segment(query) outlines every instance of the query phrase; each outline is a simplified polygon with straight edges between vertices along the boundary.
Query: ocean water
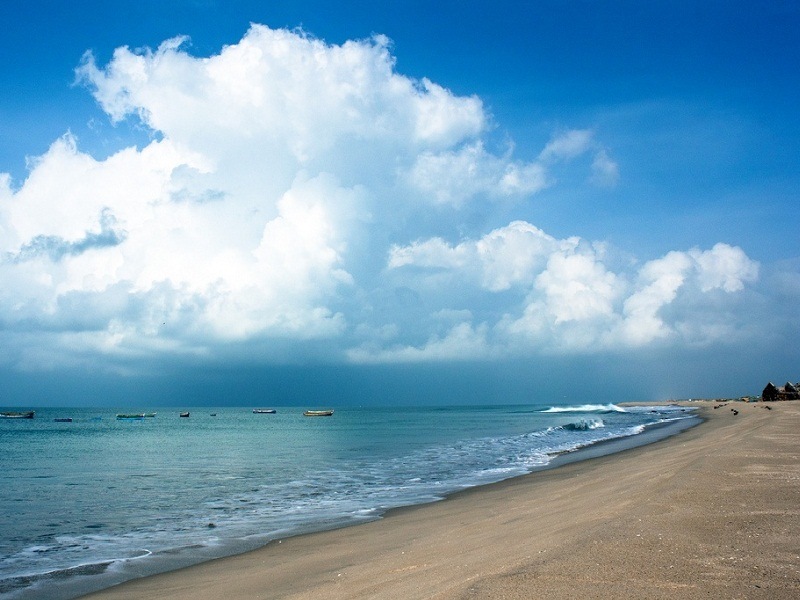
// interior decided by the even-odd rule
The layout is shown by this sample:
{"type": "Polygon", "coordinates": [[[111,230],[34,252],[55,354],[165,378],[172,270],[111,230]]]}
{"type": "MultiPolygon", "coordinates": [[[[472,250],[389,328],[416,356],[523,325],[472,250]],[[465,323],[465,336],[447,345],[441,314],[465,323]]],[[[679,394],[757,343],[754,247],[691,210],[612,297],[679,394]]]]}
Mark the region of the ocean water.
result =
{"type": "Polygon", "coordinates": [[[64,600],[134,578],[252,549],[284,537],[377,519],[390,508],[436,501],[456,491],[545,468],[556,456],[620,437],[635,440],[644,432],[662,431],[662,436],[699,422],[692,411],[676,407],[618,407],[614,405],[577,406],[509,406],[409,408],[338,408],[332,417],[304,417],[300,408],[277,408],[276,414],[254,414],[251,408],[195,408],[188,419],[179,417],[180,409],[152,408],[157,416],[140,420],[118,420],[114,415],[131,409],[38,409],[34,419],[0,419],[0,454],[3,462],[0,513],[0,598],[64,600]],[[54,421],[69,416],[73,422],[54,421]]]}

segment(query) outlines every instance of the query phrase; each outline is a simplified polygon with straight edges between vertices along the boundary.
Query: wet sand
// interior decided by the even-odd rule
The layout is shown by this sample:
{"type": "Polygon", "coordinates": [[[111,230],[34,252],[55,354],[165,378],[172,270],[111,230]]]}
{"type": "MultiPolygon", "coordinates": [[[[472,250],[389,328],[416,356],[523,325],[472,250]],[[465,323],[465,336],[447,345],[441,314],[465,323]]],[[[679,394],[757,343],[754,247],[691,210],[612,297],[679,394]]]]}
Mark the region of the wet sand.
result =
{"type": "Polygon", "coordinates": [[[442,502],[393,511],[381,520],[349,528],[289,538],[249,553],[133,581],[86,597],[95,600],[143,599],[248,600],[259,598],[327,599],[382,598],[395,599],[502,599],[735,598],[800,599],[800,402],[764,404],[731,403],[716,410],[710,402],[693,402],[707,419],[703,424],[665,440],[615,454],[570,464],[457,494],[442,502]]]}

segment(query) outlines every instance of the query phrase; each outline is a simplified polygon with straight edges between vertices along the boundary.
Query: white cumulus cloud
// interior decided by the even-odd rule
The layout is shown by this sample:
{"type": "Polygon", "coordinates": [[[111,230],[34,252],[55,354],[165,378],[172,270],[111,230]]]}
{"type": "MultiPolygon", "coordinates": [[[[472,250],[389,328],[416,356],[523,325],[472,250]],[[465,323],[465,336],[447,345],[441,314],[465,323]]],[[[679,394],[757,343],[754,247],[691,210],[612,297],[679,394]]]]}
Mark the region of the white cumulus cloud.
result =
{"type": "Polygon", "coordinates": [[[433,201],[440,204],[450,204],[458,207],[480,194],[493,198],[524,196],[539,192],[547,186],[546,169],[537,162],[526,163],[514,162],[502,157],[494,156],[486,152],[481,142],[476,142],[455,150],[440,152],[426,151],[418,157],[410,172],[410,183],[433,201]]]}
{"type": "Polygon", "coordinates": [[[252,349],[318,343],[316,353],[336,360],[383,362],[493,358],[515,354],[636,346],[670,339],[686,331],[716,331],[697,327],[665,310],[705,295],[736,295],[758,278],[758,266],[740,248],[724,244],[667,255],[636,268],[611,264],[600,242],[551,236],[525,218],[500,216],[531,203],[539,192],[557,184],[550,170],[582,156],[594,157],[584,177],[608,187],[620,179],[617,165],[592,129],[559,131],[534,158],[516,158],[511,150],[493,154],[487,138],[493,122],[479,97],[458,95],[428,79],[414,79],[397,72],[389,40],[382,36],[332,45],[304,33],[252,25],[242,39],[207,57],[192,56],[190,40],[178,36],[153,49],[118,48],[105,66],[87,52],[76,73],[112,122],[130,119],[150,131],[152,142],[99,159],[80,149],[80,141],[68,132],[31,163],[26,180],[16,187],[0,173],[0,328],[4,362],[26,369],[107,357],[112,369],[126,370],[134,360],[167,354],[208,357],[239,354],[253,361],[252,349]],[[465,220],[487,224],[478,235],[452,239],[465,220]]]}

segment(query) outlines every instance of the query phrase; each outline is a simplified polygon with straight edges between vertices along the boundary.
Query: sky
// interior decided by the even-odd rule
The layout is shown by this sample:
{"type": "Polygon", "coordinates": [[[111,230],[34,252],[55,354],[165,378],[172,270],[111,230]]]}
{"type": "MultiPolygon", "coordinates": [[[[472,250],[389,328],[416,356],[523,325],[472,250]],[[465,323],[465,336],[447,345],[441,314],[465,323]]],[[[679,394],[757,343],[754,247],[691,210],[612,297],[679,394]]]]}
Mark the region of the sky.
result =
{"type": "Polygon", "coordinates": [[[575,0],[396,2],[156,0],[63,2],[34,0],[0,6],[0,238],[0,405],[187,405],[578,403],[758,394],[766,383],[800,380],[800,114],[800,8],[793,2],[575,0]]]}

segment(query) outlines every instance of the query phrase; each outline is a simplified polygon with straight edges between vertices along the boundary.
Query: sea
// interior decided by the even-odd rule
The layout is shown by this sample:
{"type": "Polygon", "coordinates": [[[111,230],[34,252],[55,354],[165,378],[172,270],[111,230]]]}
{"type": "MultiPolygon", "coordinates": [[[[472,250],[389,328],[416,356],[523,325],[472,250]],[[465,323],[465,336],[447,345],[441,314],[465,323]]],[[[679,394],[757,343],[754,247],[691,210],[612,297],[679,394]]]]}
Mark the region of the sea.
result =
{"type": "Polygon", "coordinates": [[[693,410],[677,406],[618,406],[610,403],[562,406],[544,405],[421,407],[336,407],[331,417],[305,417],[300,407],[275,407],[275,414],[255,414],[252,407],[193,408],[183,417],[186,408],[39,408],[34,419],[0,419],[0,598],[66,600],[129,580],[257,548],[289,536],[353,525],[380,518],[392,508],[439,501],[456,492],[547,468],[567,458],[614,451],[670,435],[700,422],[693,410]],[[156,413],[143,419],[117,419],[117,413],[156,413]]]}

